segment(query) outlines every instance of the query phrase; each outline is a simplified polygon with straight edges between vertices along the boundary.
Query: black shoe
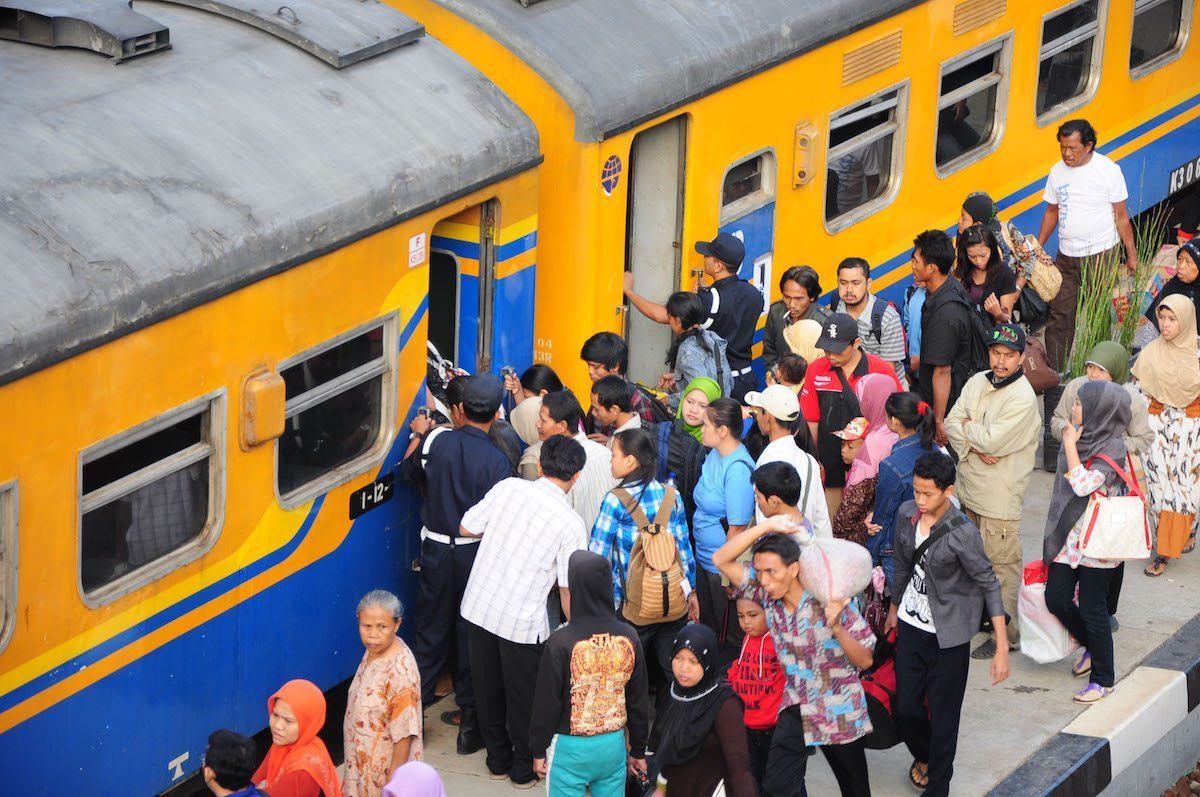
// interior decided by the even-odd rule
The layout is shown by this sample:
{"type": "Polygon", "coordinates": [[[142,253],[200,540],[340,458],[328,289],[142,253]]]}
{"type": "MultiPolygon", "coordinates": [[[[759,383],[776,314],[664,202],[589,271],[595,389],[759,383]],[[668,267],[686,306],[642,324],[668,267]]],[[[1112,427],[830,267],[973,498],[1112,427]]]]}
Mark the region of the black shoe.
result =
{"type": "Polygon", "coordinates": [[[482,749],[484,745],[478,724],[476,709],[472,708],[461,708],[461,716],[456,744],[457,754],[462,755],[470,755],[482,749]]]}

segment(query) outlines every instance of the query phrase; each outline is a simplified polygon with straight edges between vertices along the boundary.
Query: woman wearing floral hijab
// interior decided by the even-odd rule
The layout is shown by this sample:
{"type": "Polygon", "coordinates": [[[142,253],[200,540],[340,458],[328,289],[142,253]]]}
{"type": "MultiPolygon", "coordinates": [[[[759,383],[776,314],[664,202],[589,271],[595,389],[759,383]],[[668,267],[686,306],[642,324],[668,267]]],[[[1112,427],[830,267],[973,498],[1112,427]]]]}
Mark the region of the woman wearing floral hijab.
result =
{"type": "Polygon", "coordinates": [[[1157,310],[1161,336],[1143,350],[1132,370],[1142,391],[1150,401],[1150,428],[1156,435],[1144,462],[1148,485],[1152,517],[1157,520],[1157,556],[1145,571],[1148,576],[1160,576],[1165,570],[1168,560],[1195,549],[1197,512],[1200,507],[1200,360],[1198,356],[1196,309],[1191,300],[1183,294],[1173,294],[1163,299],[1157,310]]]}

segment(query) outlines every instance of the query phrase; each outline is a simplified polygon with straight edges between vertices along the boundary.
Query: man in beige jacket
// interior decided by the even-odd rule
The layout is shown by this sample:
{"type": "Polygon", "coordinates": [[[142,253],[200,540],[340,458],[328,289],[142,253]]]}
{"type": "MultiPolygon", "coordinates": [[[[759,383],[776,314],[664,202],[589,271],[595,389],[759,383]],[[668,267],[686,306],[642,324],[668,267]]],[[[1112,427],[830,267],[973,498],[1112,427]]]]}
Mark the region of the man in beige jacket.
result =
{"type": "MultiPolygon", "coordinates": [[[[1015,324],[1000,324],[993,330],[988,346],[991,369],[969,378],[945,422],[947,437],[960,459],[956,489],[966,515],[980,528],[985,550],[1000,582],[1004,609],[1011,619],[1006,626],[1009,649],[1018,649],[1017,594],[1022,576],[1022,555],[1019,533],[1023,499],[1032,474],[1040,430],[1040,418],[1034,391],[1022,370],[1026,339],[1024,331],[1015,324]]],[[[971,653],[972,658],[990,658],[996,651],[996,640],[988,640],[971,653]]]]}

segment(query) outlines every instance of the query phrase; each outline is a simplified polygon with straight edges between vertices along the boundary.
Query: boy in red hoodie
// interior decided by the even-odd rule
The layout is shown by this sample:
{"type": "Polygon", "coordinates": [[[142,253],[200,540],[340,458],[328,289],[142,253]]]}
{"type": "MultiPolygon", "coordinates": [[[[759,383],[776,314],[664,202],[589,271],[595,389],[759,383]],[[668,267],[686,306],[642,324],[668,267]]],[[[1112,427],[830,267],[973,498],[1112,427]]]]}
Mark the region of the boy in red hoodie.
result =
{"type": "Polygon", "coordinates": [[[737,602],[738,623],[745,635],[740,655],[730,668],[728,676],[733,689],[744,703],[744,721],[746,726],[750,769],[761,793],[763,779],[772,737],[784,690],[784,675],[769,633],[763,608],[759,603],[741,597],[737,602]]]}

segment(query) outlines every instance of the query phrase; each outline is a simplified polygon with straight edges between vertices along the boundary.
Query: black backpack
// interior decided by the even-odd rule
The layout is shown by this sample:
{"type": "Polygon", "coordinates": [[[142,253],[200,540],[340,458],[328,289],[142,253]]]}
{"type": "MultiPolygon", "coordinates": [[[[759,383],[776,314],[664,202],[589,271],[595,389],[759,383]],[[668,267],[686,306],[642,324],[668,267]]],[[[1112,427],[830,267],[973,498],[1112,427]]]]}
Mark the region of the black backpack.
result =
{"type": "MultiPolygon", "coordinates": [[[[882,320],[888,307],[895,309],[899,317],[899,309],[892,301],[876,295],[870,316],[871,322],[870,335],[874,337],[878,344],[882,344],[882,320]]],[[[839,296],[835,294],[831,302],[830,307],[832,312],[837,312],[841,301],[839,296]]],[[[907,344],[905,340],[905,349],[907,352],[907,344]]]]}
{"type": "Polygon", "coordinates": [[[655,439],[657,443],[657,478],[661,483],[666,484],[671,474],[675,475],[676,486],[683,501],[686,515],[690,526],[695,509],[693,491],[699,479],[708,450],[683,428],[683,421],[672,421],[658,424],[655,430],[655,439]]]}
{"type": "Polygon", "coordinates": [[[634,387],[635,391],[641,394],[649,403],[654,423],[661,423],[674,420],[674,416],[670,412],[668,408],[649,390],[644,386],[639,383],[634,383],[634,387]]]}

